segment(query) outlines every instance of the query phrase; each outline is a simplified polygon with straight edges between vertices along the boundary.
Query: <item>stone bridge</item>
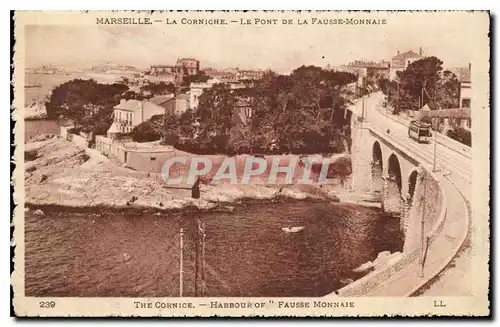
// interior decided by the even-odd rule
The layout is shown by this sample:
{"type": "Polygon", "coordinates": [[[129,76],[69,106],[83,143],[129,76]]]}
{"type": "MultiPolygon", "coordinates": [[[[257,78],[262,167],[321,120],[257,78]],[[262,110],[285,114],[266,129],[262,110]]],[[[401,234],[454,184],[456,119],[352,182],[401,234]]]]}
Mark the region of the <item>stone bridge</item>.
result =
{"type": "Polygon", "coordinates": [[[393,144],[383,132],[376,129],[367,122],[360,121],[356,116],[352,114],[351,125],[351,133],[352,143],[351,147],[352,165],[352,190],[356,192],[365,192],[380,193],[383,210],[388,214],[405,219],[409,212],[417,184],[419,162],[400,147],[393,144]]]}
{"type": "MultiPolygon", "coordinates": [[[[407,126],[395,122],[376,109],[381,95],[371,95],[366,99],[372,103],[366,106],[363,98],[345,112],[351,123],[351,143],[350,147],[352,167],[352,191],[366,193],[379,193],[383,211],[399,220],[404,237],[404,248],[397,260],[386,264],[336,292],[340,296],[411,296],[444,270],[464,244],[469,229],[470,217],[464,196],[457,186],[458,177],[449,178],[449,173],[441,172],[432,172],[432,155],[429,146],[416,144],[407,138],[407,126]],[[366,112],[365,108],[372,109],[366,112]]],[[[450,153],[440,159],[441,167],[448,165],[458,171],[466,171],[463,166],[457,168],[455,164],[466,160],[450,162],[450,153]]]]}

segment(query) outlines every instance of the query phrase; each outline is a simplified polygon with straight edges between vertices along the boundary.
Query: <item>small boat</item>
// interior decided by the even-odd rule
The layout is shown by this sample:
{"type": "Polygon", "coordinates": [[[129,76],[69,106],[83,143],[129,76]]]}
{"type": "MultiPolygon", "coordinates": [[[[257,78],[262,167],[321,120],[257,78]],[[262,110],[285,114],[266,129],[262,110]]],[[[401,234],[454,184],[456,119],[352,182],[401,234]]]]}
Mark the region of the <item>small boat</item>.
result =
{"type": "Polygon", "coordinates": [[[303,227],[305,226],[300,226],[292,227],[288,226],[290,227],[282,227],[282,230],[287,233],[295,233],[300,231],[305,228],[303,227]]]}

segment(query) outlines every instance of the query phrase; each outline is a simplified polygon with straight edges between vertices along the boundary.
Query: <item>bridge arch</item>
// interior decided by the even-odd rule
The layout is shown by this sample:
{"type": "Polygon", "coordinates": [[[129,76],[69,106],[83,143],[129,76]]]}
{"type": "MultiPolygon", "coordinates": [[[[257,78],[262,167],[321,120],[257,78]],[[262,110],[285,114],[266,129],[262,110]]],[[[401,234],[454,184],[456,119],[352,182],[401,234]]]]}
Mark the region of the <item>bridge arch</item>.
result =
{"type": "Polygon", "coordinates": [[[376,192],[380,192],[383,186],[383,156],[381,147],[379,141],[374,141],[372,148],[372,171],[371,169],[372,177],[372,191],[376,192]]]}
{"type": "Polygon", "coordinates": [[[400,162],[396,154],[392,152],[388,159],[387,164],[387,187],[386,185],[385,203],[384,208],[386,212],[393,214],[401,214],[401,201],[402,179],[402,174],[400,162]]]}
{"type": "Polygon", "coordinates": [[[413,169],[410,174],[408,178],[408,193],[409,199],[408,197],[409,205],[411,206],[415,192],[415,191],[417,184],[418,177],[418,173],[417,169],[413,169]]]}

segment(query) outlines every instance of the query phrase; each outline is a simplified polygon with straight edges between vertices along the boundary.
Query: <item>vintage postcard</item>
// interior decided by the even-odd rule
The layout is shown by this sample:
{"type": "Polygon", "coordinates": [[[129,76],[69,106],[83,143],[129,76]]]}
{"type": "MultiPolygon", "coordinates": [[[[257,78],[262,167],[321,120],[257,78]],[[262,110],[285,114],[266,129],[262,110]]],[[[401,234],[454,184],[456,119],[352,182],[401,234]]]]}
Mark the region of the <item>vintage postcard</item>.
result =
{"type": "Polygon", "coordinates": [[[15,31],[12,118],[15,122],[14,223],[13,307],[17,316],[24,317],[196,317],[254,317],[489,316],[489,289],[490,211],[489,207],[490,69],[489,11],[416,12],[260,11],[162,11],[28,12],[15,12],[15,31]]]}

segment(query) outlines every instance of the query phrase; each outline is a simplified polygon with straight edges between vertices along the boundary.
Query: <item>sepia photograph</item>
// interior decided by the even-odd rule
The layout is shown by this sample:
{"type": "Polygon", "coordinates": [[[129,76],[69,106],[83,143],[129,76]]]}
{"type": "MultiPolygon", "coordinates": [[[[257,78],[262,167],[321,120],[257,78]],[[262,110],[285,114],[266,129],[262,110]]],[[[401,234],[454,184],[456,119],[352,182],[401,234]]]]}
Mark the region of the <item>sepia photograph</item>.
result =
{"type": "Polygon", "coordinates": [[[14,308],[17,316],[179,316],[262,316],[488,315],[489,255],[489,12],[413,12],[15,12],[14,90],[15,149],[14,196],[14,308]]]}

